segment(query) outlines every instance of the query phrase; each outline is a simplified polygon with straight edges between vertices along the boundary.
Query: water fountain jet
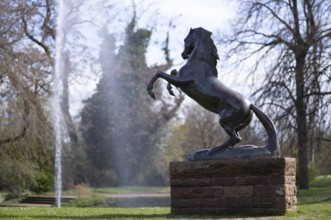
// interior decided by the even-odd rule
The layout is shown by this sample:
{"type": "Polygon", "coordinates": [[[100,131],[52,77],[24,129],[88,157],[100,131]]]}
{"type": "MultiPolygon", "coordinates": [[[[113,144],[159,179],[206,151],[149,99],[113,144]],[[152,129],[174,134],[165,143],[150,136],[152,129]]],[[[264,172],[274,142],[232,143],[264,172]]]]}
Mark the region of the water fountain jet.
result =
{"type": "Polygon", "coordinates": [[[56,48],[55,69],[55,73],[53,87],[52,107],[53,121],[53,126],[55,138],[55,186],[56,206],[61,207],[62,182],[62,142],[61,119],[62,113],[60,105],[63,89],[61,77],[61,73],[63,72],[63,64],[62,59],[64,39],[64,32],[63,34],[64,26],[63,22],[64,18],[64,5],[63,0],[58,0],[58,14],[57,18],[56,39],[56,48]]]}

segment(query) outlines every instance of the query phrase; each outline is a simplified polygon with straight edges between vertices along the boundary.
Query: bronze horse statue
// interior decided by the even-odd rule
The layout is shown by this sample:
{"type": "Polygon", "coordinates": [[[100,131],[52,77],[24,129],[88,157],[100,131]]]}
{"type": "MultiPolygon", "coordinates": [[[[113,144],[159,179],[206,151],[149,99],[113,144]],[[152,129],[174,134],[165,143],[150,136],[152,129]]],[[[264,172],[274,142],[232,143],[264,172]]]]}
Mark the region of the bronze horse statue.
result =
{"type": "Polygon", "coordinates": [[[177,87],[207,110],[218,114],[219,118],[219,123],[229,136],[229,139],[219,146],[191,153],[187,156],[189,160],[233,159],[243,158],[262,157],[268,156],[275,157],[279,155],[279,146],[274,125],[270,118],[241,94],[223,84],[218,78],[218,73],[216,67],[218,58],[217,49],[211,38],[212,33],[200,27],[201,28],[190,29],[188,36],[184,39],[185,47],[182,53],[182,58],[187,60],[186,64],[178,71],[172,70],[170,75],[159,70],[148,84],[147,89],[150,96],[155,99],[155,95],[152,90],[154,82],[159,78],[162,78],[168,82],[167,90],[173,96],[172,85],[177,87]],[[252,145],[248,145],[236,147],[233,146],[242,140],[238,132],[249,124],[252,118],[253,111],[262,123],[267,132],[268,138],[268,143],[263,147],[257,147],[252,145]]]}

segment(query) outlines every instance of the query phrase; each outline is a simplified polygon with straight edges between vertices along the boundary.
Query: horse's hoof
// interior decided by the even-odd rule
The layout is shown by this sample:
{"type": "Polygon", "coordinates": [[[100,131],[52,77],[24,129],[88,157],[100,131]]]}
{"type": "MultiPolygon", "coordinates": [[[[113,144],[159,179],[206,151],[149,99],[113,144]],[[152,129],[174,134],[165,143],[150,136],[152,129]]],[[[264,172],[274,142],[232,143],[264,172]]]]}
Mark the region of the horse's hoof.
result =
{"type": "Polygon", "coordinates": [[[188,154],[186,158],[190,161],[204,160],[208,160],[209,159],[208,154],[207,156],[209,150],[207,149],[204,149],[188,154]]]}
{"type": "Polygon", "coordinates": [[[172,90],[172,87],[170,83],[168,83],[167,86],[168,93],[172,96],[175,96],[172,90]]]}
{"type": "Polygon", "coordinates": [[[171,96],[175,96],[175,95],[172,90],[173,89],[168,89],[168,91],[171,96]]]}
{"type": "Polygon", "coordinates": [[[153,92],[149,90],[148,92],[151,97],[155,100],[156,98],[154,92],[153,92]]]}
{"type": "Polygon", "coordinates": [[[195,154],[193,153],[191,153],[187,155],[186,158],[190,161],[194,161],[195,159],[195,154]]]}
{"type": "Polygon", "coordinates": [[[224,149],[225,149],[225,147],[221,148],[217,147],[216,147],[209,149],[209,150],[207,154],[209,156],[211,156],[216,153],[224,149]]]}
{"type": "Polygon", "coordinates": [[[178,70],[174,69],[172,70],[171,70],[170,74],[173,75],[177,75],[177,71],[178,70]]]}

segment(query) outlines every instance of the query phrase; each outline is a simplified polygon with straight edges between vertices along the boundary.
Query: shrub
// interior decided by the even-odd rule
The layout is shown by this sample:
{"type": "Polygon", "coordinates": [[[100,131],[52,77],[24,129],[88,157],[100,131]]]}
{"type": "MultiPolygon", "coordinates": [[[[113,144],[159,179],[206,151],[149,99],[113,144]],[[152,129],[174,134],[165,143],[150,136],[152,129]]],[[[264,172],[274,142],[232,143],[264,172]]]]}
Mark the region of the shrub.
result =
{"type": "Polygon", "coordinates": [[[64,207],[107,207],[111,204],[114,203],[115,205],[115,202],[110,201],[112,200],[106,200],[108,199],[103,196],[97,195],[91,195],[93,196],[80,197],[69,202],[63,204],[64,207]]]}
{"type": "Polygon", "coordinates": [[[54,174],[50,171],[42,170],[37,174],[36,181],[36,185],[31,188],[32,191],[38,193],[54,191],[54,174]]]}
{"type": "Polygon", "coordinates": [[[74,187],[74,194],[78,196],[80,198],[84,197],[88,197],[92,195],[93,193],[91,188],[86,184],[79,184],[74,187]]]}
{"type": "Polygon", "coordinates": [[[21,193],[35,185],[36,185],[35,179],[36,173],[32,164],[27,161],[21,160],[16,160],[1,158],[0,163],[0,191],[9,193],[12,197],[21,193]]]}

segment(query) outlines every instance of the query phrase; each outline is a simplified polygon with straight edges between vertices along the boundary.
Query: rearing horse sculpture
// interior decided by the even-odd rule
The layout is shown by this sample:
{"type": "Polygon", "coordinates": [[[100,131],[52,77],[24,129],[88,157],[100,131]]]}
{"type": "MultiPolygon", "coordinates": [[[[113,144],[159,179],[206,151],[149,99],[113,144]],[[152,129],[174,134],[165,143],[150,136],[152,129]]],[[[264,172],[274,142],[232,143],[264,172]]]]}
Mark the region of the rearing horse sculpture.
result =
{"type": "Polygon", "coordinates": [[[218,56],[216,47],[211,38],[212,33],[202,28],[191,29],[184,41],[185,47],[182,55],[183,59],[187,59],[186,63],[178,72],[172,69],[171,75],[158,71],[148,84],[147,89],[150,96],[155,99],[155,95],[152,90],[154,82],[160,77],[169,82],[167,88],[169,93],[174,96],[171,84],[179,88],[186,94],[206,109],[219,115],[219,123],[229,136],[229,139],[219,146],[195,152],[188,155],[188,160],[232,159],[269,156],[274,157],[279,155],[279,146],[274,125],[267,115],[254,105],[246,98],[241,94],[224,85],[217,77],[218,73],[216,68],[218,56]],[[263,147],[258,147],[250,145],[233,147],[236,143],[240,142],[241,138],[238,132],[250,123],[252,116],[252,111],[262,123],[267,132],[268,138],[268,143],[263,147]]]}

